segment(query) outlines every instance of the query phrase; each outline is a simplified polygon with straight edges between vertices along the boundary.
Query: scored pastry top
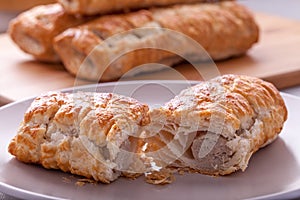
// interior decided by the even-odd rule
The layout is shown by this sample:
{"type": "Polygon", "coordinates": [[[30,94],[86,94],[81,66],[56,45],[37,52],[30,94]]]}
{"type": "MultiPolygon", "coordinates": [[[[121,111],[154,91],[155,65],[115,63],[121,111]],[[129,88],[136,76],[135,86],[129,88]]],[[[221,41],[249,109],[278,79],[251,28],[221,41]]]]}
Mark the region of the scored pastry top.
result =
{"type": "Polygon", "coordinates": [[[125,11],[151,7],[158,6],[166,6],[176,4],[201,3],[199,2],[218,2],[223,0],[116,0],[112,1],[102,0],[95,0],[91,1],[87,0],[57,0],[57,2],[61,4],[68,13],[75,14],[91,15],[100,14],[107,14],[115,12],[125,11]]]}

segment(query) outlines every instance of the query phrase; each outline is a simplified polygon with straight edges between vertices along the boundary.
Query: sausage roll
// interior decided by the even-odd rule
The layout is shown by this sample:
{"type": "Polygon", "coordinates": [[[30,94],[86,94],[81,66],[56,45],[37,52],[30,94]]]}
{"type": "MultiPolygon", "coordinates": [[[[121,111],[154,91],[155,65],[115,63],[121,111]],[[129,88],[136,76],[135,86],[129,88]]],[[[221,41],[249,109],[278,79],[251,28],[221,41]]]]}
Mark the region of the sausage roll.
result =
{"type": "Polygon", "coordinates": [[[280,133],[287,118],[287,110],[284,102],[279,92],[272,84],[257,78],[237,75],[224,75],[184,90],[164,106],[157,111],[165,118],[165,124],[163,128],[153,136],[147,138],[144,142],[145,148],[139,153],[147,155],[147,159],[157,164],[153,170],[154,174],[148,173],[149,180],[155,183],[158,176],[160,168],[167,168],[181,170],[186,170],[216,176],[229,174],[239,170],[244,171],[247,167],[251,156],[258,150],[274,141],[280,133]]]}
{"type": "Polygon", "coordinates": [[[54,50],[52,41],[54,37],[66,29],[70,27],[78,25],[88,20],[88,18],[70,15],[66,13],[63,9],[61,5],[57,4],[51,4],[47,5],[43,5],[35,7],[29,10],[22,13],[14,19],[10,23],[8,32],[13,41],[25,52],[32,55],[37,59],[42,61],[51,62],[56,62],[60,61],[59,57],[54,50]]]}
{"type": "Polygon", "coordinates": [[[65,172],[69,172],[106,183],[113,181],[123,174],[124,175],[132,176],[131,164],[137,165],[138,160],[131,156],[130,152],[134,152],[138,143],[134,139],[130,139],[137,127],[145,125],[150,122],[148,114],[148,106],[140,103],[131,98],[109,93],[50,93],[36,98],[26,113],[17,134],[11,142],[8,148],[10,153],[22,162],[40,164],[44,167],[50,169],[59,169],[65,172]]]}
{"type": "MultiPolygon", "coordinates": [[[[259,31],[254,19],[250,12],[243,6],[231,1],[227,1],[219,3],[203,3],[191,5],[180,5],[164,8],[158,8],[147,10],[142,10],[127,14],[113,15],[103,16],[80,26],[68,29],[56,37],[55,36],[54,46],[61,58],[67,70],[78,77],[95,81],[107,81],[117,79],[125,74],[130,70],[137,66],[150,63],[159,63],[167,65],[174,65],[183,59],[174,53],[158,50],[162,47],[168,50],[175,43],[179,44],[184,54],[189,55],[197,54],[200,49],[191,48],[191,46],[183,42],[185,36],[192,39],[201,45],[208,53],[212,59],[218,60],[240,55],[246,52],[252,45],[258,41],[259,31]],[[179,39],[174,36],[173,32],[185,34],[179,39]],[[170,42],[170,38],[175,40],[170,42]],[[128,50],[134,49],[128,53],[128,50]]],[[[198,59],[209,59],[206,53],[204,57],[200,56],[194,56],[198,59]]],[[[148,67],[141,70],[147,71],[153,70],[148,67]]]]}
{"type": "Polygon", "coordinates": [[[76,93],[72,94],[60,93],[50,93],[36,98],[26,113],[17,134],[12,140],[8,148],[9,152],[19,160],[28,163],[37,163],[46,168],[58,169],[106,183],[113,181],[120,176],[132,177],[145,173],[148,182],[158,184],[171,183],[173,171],[186,170],[211,175],[226,175],[239,170],[245,170],[253,153],[275,140],[282,129],[287,116],[287,110],[283,100],[278,91],[272,84],[253,77],[234,75],[224,75],[184,90],[162,107],[149,110],[148,106],[140,103],[131,98],[109,93],[76,93]]]}
{"type": "Polygon", "coordinates": [[[68,13],[77,14],[79,13],[84,15],[105,14],[114,12],[118,11],[122,11],[132,9],[146,8],[156,6],[165,6],[174,4],[178,4],[202,2],[209,2],[218,1],[216,0],[117,0],[113,1],[101,0],[95,0],[91,1],[85,0],[57,0],[64,8],[68,13]]]}

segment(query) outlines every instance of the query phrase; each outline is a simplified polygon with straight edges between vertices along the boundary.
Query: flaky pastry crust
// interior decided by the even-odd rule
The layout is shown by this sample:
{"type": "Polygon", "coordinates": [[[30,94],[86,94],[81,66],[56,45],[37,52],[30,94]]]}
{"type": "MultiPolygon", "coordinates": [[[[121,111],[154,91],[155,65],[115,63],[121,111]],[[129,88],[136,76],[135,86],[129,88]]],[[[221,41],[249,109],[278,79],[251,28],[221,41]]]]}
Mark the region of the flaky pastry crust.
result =
{"type": "Polygon", "coordinates": [[[134,161],[129,157],[125,157],[127,152],[134,151],[135,145],[134,140],[129,139],[130,133],[138,127],[149,123],[148,106],[137,102],[136,100],[116,94],[106,93],[50,93],[35,99],[30,107],[25,114],[17,134],[11,142],[8,148],[9,152],[22,162],[40,164],[44,167],[50,169],[59,169],[63,171],[91,178],[104,183],[108,183],[114,180],[120,176],[122,172],[130,172],[130,164],[134,161]],[[121,151],[124,150],[125,154],[121,151]]]}
{"type": "Polygon", "coordinates": [[[169,102],[157,112],[164,113],[166,120],[164,128],[154,137],[150,137],[147,142],[149,147],[145,151],[157,161],[158,165],[170,166],[170,169],[187,169],[188,171],[211,175],[226,175],[239,170],[245,170],[253,153],[275,140],[282,129],[283,125],[287,118],[287,110],[283,100],[277,89],[270,83],[257,78],[239,75],[224,75],[184,90],[169,102]],[[161,148],[165,150],[160,152],[161,148]]]}
{"type": "Polygon", "coordinates": [[[163,106],[149,110],[148,106],[131,98],[109,93],[76,93],[72,94],[60,93],[50,93],[36,98],[26,113],[17,134],[11,142],[8,149],[10,153],[23,162],[40,164],[46,168],[59,169],[99,181],[109,183],[122,175],[133,179],[144,172],[149,183],[160,184],[173,182],[173,172],[180,171],[188,171],[211,175],[226,175],[239,170],[245,170],[253,153],[275,140],[282,129],[287,117],[287,109],[279,92],[272,84],[257,78],[238,75],[225,75],[199,84],[184,90],[163,106]]]}

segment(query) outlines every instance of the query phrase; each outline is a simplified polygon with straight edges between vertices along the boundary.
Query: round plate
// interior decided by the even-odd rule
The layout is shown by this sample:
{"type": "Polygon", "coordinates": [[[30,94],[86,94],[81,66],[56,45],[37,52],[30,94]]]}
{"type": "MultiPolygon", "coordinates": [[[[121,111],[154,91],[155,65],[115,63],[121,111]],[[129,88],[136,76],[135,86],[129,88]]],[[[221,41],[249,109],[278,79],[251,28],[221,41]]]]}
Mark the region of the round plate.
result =
{"type": "MultiPolygon", "coordinates": [[[[289,116],[279,137],[276,141],[256,153],[251,159],[248,167],[245,172],[237,172],[231,175],[222,177],[213,177],[197,174],[188,174],[176,176],[176,181],[172,184],[160,186],[145,183],[142,177],[135,180],[130,180],[122,178],[108,185],[104,184],[87,184],[83,186],[77,186],[76,182],[80,177],[54,170],[47,170],[39,166],[25,164],[18,161],[8,153],[7,148],[10,141],[15,135],[24,113],[34,98],[31,98],[5,106],[0,109],[0,131],[1,135],[0,146],[0,191],[15,197],[26,199],[95,199],[99,200],[103,199],[107,200],[120,199],[181,199],[224,199],[273,199],[292,198],[300,196],[300,136],[299,132],[300,104],[300,98],[282,93],[289,111],[289,116]]],[[[183,89],[196,82],[174,81],[134,81],[126,82],[110,83],[80,87],[64,90],[70,92],[80,90],[84,91],[113,92],[133,97],[142,102],[147,103],[154,107],[162,105],[183,89]]]]}

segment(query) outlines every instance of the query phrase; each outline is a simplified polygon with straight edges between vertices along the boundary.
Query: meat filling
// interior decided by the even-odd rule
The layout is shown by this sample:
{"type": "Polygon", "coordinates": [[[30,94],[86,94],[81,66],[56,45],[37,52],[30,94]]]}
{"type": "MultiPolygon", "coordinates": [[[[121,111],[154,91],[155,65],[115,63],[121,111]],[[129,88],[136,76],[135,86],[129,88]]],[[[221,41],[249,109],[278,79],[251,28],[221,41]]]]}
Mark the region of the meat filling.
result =
{"type": "Polygon", "coordinates": [[[208,132],[199,131],[197,138],[193,142],[191,146],[191,151],[193,158],[197,161],[195,168],[198,170],[208,173],[212,173],[224,170],[231,165],[231,161],[234,154],[234,152],[226,145],[228,141],[227,139],[220,135],[208,132]]]}

